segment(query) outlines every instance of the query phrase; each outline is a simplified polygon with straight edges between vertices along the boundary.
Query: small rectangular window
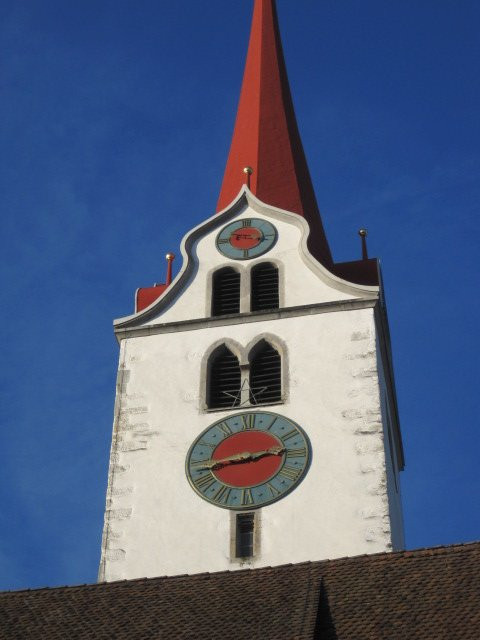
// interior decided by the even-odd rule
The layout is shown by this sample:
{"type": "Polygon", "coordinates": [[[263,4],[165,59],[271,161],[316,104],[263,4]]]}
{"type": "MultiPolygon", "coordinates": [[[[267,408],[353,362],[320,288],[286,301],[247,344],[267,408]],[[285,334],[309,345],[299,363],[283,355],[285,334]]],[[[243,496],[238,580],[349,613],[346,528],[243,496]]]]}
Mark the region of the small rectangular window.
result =
{"type": "Polygon", "coordinates": [[[255,520],[254,513],[249,514],[237,514],[236,519],[236,558],[249,558],[254,556],[254,528],[255,520]]]}

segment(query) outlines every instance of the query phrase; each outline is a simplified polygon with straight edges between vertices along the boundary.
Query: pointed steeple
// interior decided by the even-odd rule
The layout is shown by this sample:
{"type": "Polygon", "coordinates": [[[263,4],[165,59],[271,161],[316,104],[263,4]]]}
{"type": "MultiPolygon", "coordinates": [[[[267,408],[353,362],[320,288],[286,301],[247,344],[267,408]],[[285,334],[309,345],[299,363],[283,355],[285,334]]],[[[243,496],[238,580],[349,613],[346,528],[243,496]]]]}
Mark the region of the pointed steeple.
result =
{"type": "Polygon", "coordinates": [[[285,64],[279,30],[275,0],[255,0],[250,40],[234,133],[217,208],[219,212],[231,203],[245,182],[244,168],[250,167],[254,170],[250,178],[250,190],[263,202],[301,215],[308,221],[310,228],[308,243],[310,250],[318,260],[328,267],[332,267],[332,258],[322,223],[297,124],[285,64]]]}

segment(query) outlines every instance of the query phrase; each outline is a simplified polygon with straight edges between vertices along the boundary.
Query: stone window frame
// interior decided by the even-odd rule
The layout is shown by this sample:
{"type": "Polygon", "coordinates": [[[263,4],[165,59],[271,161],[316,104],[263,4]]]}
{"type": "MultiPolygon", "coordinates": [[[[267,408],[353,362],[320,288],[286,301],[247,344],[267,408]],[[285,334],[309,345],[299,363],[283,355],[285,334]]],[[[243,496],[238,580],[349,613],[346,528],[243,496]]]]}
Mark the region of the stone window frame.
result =
{"type": "Polygon", "coordinates": [[[289,393],[289,366],[288,349],[284,341],[276,335],[264,332],[254,337],[245,347],[234,339],[228,338],[220,339],[211,344],[204,354],[201,363],[200,388],[200,411],[204,413],[249,410],[264,407],[284,404],[288,401],[289,393]],[[231,408],[210,408],[207,403],[210,380],[210,364],[215,353],[222,346],[226,347],[237,357],[240,366],[242,391],[239,405],[231,408]],[[262,341],[269,343],[277,352],[280,356],[281,362],[281,396],[280,400],[265,403],[251,404],[249,397],[249,384],[251,356],[262,341]]]}

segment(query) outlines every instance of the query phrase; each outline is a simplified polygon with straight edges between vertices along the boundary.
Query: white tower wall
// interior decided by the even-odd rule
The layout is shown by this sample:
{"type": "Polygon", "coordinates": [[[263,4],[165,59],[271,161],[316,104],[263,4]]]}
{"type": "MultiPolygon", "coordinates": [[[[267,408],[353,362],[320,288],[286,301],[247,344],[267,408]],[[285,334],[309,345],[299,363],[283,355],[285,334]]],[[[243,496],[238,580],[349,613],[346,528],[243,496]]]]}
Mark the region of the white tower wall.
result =
{"type": "Polygon", "coordinates": [[[382,371],[373,301],[363,308],[337,310],[283,318],[264,316],[257,322],[210,327],[196,325],[190,329],[122,340],[104,539],[100,579],[106,580],[233,569],[243,566],[230,556],[230,512],[203,501],[191,490],[185,474],[185,457],[191,443],[205,427],[233,411],[205,411],[204,406],[204,355],[219,338],[245,347],[265,335],[281,346],[285,377],[285,402],[264,408],[293,419],[304,428],[310,439],[313,453],[311,466],[303,482],[287,497],[261,510],[260,553],[247,565],[256,567],[384,551],[403,546],[402,524],[395,495],[391,495],[392,477],[391,456],[382,418],[382,390],[386,387],[382,371]]]}

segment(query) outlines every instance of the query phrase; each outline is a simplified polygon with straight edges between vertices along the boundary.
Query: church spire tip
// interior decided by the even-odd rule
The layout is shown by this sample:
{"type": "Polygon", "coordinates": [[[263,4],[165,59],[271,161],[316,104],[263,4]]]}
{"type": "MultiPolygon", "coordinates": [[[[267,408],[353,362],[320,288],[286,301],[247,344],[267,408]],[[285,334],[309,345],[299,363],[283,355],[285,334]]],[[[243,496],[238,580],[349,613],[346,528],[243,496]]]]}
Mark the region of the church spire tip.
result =
{"type": "Polygon", "coordinates": [[[309,247],[313,254],[327,267],[332,265],[332,258],[321,220],[295,116],[284,59],[278,23],[275,0],[255,0],[249,46],[233,137],[217,208],[217,212],[224,209],[234,200],[246,180],[242,173],[248,166],[253,172],[247,175],[247,184],[253,193],[265,203],[299,214],[307,220],[310,226],[309,247]]]}

